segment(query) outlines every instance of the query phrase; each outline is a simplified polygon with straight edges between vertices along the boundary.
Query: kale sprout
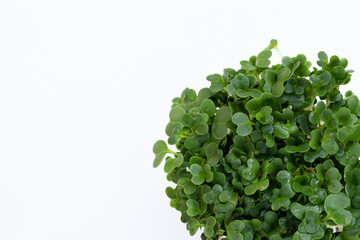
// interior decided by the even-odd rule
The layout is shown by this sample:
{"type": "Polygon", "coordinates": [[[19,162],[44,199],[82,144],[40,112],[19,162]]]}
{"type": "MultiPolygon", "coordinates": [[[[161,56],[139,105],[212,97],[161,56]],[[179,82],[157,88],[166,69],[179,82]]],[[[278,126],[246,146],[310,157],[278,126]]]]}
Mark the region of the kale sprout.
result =
{"type": "Polygon", "coordinates": [[[319,52],[318,68],[313,67],[310,71],[311,64],[302,53],[294,57],[283,57],[281,63],[270,66],[271,49],[277,49],[277,40],[272,40],[269,46],[257,55],[240,62],[241,70],[225,69],[222,75],[214,74],[207,76],[212,85],[197,92],[187,87],[179,97],[174,98],[170,113],[170,121],[166,127],[169,145],[176,145],[177,152],[170,150],[165,142],[160,140],[154,144],[153,151],[156,155],[153,166],[157,168],[165,157],[164,170],[167,174],[167,180],[175,183],[175,188],[167,187],[165,192],[170,199],[170,206],[181,212],[181,220],[186,226],[192,236],[202,228],[201,239],[218,239],[239,240],[264,239],[277,240],[284,239],[303,240],[322,239],[351,240],[360,239],[360,135],[360,105],[358,97],[349,91],[343,96],[339,90],[339,86],[349,83],[353,71],[346,69],[348,61],[337,56],[328,57],[325,52],[319,52]]]}

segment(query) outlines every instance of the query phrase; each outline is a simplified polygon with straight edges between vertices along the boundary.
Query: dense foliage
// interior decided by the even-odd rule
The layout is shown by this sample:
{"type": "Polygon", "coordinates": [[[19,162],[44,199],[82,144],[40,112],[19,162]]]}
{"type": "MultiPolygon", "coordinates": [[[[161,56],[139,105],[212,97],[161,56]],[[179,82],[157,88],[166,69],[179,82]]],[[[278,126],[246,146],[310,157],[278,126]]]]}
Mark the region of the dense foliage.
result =
{"type": "Polygon", "coordinates": [[[345,70],[349,62],[334,55],[329,59],[326,53],[322,52],[318,54],[317,68],[310,69],[311,64],[302,53],[294,57],[283,57],[281,64],[270,66],[271,49],[276,48],[276,40],[272,40],[269,46],[257,55],[240,62],[241,70],[225,69],[223,75],[213,74],[206,77],[211,83],[210,88],[203,88],[197,93],[191,89],[185,89],[180,97],[174,98],[170,114],[170,121],[166,127],[166,133],[169,137],[168,144],[176,146],[177,151],[170,150],[162,139],[154,144],[153,151],[156,155],[153,166],[158,167],[167,154],[164,168],[168,180],[175,184],[175,188],[168,187],[165,192],[171,200],[169,204],[181,213],[181,221],[185,223],[191,235],[203,228],[202,239],[227,239],[231,240],[254,239],[292,239],[296,240],[333,239],[341,240],[360,239],[360,165],[358,160],[360,156],[360,106],[359,99],[349,91],[343,96],[339,90],[339,86],[349,83],[352,70],[345,70]],[[338,231],[334,231],[332,226],[337,226],[338,231]]]}

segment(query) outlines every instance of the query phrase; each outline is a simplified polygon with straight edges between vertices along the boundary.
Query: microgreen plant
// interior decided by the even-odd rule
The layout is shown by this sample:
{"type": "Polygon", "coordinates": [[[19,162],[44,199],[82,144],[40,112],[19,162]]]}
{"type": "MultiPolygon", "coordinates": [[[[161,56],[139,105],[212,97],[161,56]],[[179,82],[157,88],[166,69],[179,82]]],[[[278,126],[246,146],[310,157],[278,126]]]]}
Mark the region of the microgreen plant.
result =
{"type": "Polygon", "coordinates": [[[193,89],[186,88],[179,97],[174,98],[170,113],[170,121],[166,127],[167,141],[169,145],[175,145],[176,150],[172,151],[164,140],[158,140],[152,149],[156,156],[152,166],[158,167],[165,158],[164,170],[173,186],[166,189],[172,207],[181,212],[181,220],[192,235],[201,230],[201,239],[256,240],[264,239],[277,240],[286,239],[303,240],[322,239],[351,240],[360,239],[360,122],[360,100],[350,90],[343,96],[338,88],[350,82],[352,70],[347,70],[348,60],[334,56],[330,57],[324,52],[319,52],[318,67],[313,67],[304,55],[300,54],[295,57],[283,57],[280,64],[272,65],[269,59],[277,45],[276,40],[272,40],[269,46],[257,55],[241,61],[239,70],[227,68],[222,74],[211,74],[206,79],[212,84],[196,93],[193,89]]]}

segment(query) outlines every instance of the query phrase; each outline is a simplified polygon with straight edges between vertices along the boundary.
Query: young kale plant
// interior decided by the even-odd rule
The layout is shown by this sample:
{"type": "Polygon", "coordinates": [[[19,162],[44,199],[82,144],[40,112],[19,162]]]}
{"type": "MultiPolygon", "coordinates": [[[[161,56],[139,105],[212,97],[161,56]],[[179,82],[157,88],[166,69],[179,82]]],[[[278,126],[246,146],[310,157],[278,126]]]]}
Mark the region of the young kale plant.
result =
{"type": "Polygon", "coordinates": [[[192,236],[201,228],[201,239],[249,240],[253,239],[288,240],[303,240],[322,239],[351,240],[360,239],[360,143],[360,100],[350,91],[343,96],[339,90],[339,86],[349,83],[352,70],[346,70],[348,60],[335,56],[329,58],[325,52],[319,52],[317,66],[310,69],[311,64],[302,53],[294,57],[283,57],[280,64],[270,65],[271,50],[277,47],[277,40],[272,40],[269,46],[257,55],[240,62],[241,70],[226,68],[222,74],[211,74],[206,79],[211,82],[210,88],[203,88],[197,94],[193,89],[186,88],[179,97],[174,98],[170,113],[170,121],[166,127],[167,141],[169,145],[175,145],[177,150],[171,151],[165,142],[160,140],[154,144],[153,151],[156,155],[152,166],[158,167],[165,157],[164,170],[167,174],[167,180],[174,183],[175,188],[167,187],[165,192],[170,199],[170,205],[181,213],[181,219],[192,236]]]}

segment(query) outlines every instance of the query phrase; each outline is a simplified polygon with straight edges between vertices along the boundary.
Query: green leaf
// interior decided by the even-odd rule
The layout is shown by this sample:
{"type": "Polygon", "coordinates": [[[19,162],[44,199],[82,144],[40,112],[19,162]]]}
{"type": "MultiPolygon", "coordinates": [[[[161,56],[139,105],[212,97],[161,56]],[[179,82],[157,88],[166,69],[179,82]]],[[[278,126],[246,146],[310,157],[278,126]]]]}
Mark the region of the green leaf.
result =
{"type": "Polygon", "coordinates": [[[185,111],[182,107],[178,106],[174,106],[176,107],[172,108],[169,114],[170,120],[173,121],[182,121],[183,116],[186,112],[185,111]]]}
{"type": "Polygon", "coordinates": [[[196,99],[196,92],[192,89],[186,88],[186,90],[185,88],[181,94],[181,103],[185,103],[183,104],[194,102],[196,99]]]}
{"type": "Polygon", "coordinates": [[[269,106],[265,106],[260,109],[260,110],[256,115],[256,119],[261,123],[265,125],[271,123],[273,121],[273,117],[271,116],[272,110],[273,109],[269,106]]]}
{"type": "Polygon", "coordinates": [[[274,211],[278,211],[279,209],[286,210],[287,210],[291,203],[290,199],[287,197],[282,197],[279,189],[275,189],[274,188],[272,197],[270,199],[271,204],[272,202],[271,209],[274,211]]]}
{"type": "Polygon", "coordinates": [[[291,75],[291,71],[290,69],[285,67],[286,68],[282,68],[277,74],[277,79],[276,83],[272,86],[272,92],[275,97],[279,97],[283,94],[284,90],[284,82],[288,80],[289,79],[291,75]]]}
{"type": "Polygon", "coordinates": [[[168,149],[168,148],[166,144],[163,140],[159,140],[154,144],[153,149],[153,153],[155,154],[155,158],[153,163],[153,167],[155,168],[159,166],[167,153],[175,153],[168,149]]]}
{"type": "Polygon", "coordinates": [[[262,77],[265,82],[264,87],[264,91],[269,92],[271,92],[272,86],[275,84],[276,80],[276,72],[272,70],[266,70],[262,73],[262,77]]]}
{"type": "Polygon", "coordinates": [[[245,227],[245,225],[243,221],[239,220],[235,220],[231,222],[226,226],[227,234],[228,234],[227,236],[229,240],[243,240],[244,238],[243,234],[242,233],[245,227]]]}
{"type": "Polygon", "coordinates": [[[231,202],[228,202],[224,204],[220,203],[216,203],[214,208],[215,218],[219,221],[223,220],[225,217],[230,216],[233,211],[234,211],[235,207],[231,202]]]}
{"type": "Polygon", "coordinates": [[[307,209],[305,213],[305,217],[301,224],[300,223],[299,230],[303,233],[308,233],[312,234],[317,233],[321,226],[320,223],[320,216],[318,212],[314,210],[310,209],[307,209]]]}
{"type": "Polygon", "coordinates": [[[188,208],[187,210],[187,214],[191,217],[197,216],[200,212],[201,211],[200,208],[199,204],[196,200],[190,199],[189,198],[186,202],[187,208],[188,208]]]}
{"type": "Polygon", "coordinates": [[[220,153],[217,144],[212,142],[213,143],[209,143],[206,148],[207,163],[211,166],[215,166],[220,160],[220,153]]]}
{"type": "Polygon", "coordinates": [[[320,60],[327,63],[328,62],[328,58],[327,54],[323,51],[320,51],[318,54],[318,56],[320,60]]]}
{"type": "Polygon", "coordinates": [[[280,181],[281,186],[280,193],[281,195],[288,198],[292,198],[295,194],[291,186],[291,175],[288,171],[284,170],[282,170],[277,174],[276,178],[279,183],[280,181]]]}
{"type": "Polygon", "coordinates": [[[258,180],[260,181],[251,184],[245,187],[244,192],[247,195],[252,195],[256,193],[256,191],[263,191],[268,188],[270,181],[269,183],[269,179],[265,178],[267,179],[258,180]]]}
{"type": "Polygon", "coordinates": [[[306,196],[309,196],[313,195],[314,191],[314,190],[310,185],[309,187],[310,179],[309,175],[298,175],[300,176],[295,176],[294,181],[292,184],[292,187],[295,192],[302,193],[306,196]]]}
{"type": "Polygon", "coordinates": [[[274,125],[274,136],[279,138],[282,139],[286,139],[290,137],[290,133],[287,128],[283,125],[277,122],[274,125]]]}
{"type": "Polygon", "coordinates": [[[220,140],[222,140],[227,134],[228,130],[227,126],[227,122],[231,119],[232,115],[231,109],[229,107],[225,106],[223,107],[221,107],[216,113],[213,124],[212,129],[212,136],[217,139],[220,140]]]}
{"type": "Polygon", "coordinates": [[[274,159],[269,163],[268,168],[268,174],[271,174],[276,173],[282,169],[283,165],[283,161],[279,158],[276,158],[274,159]]]}
{"type": "Polygon", "coordinates": [[[236,92],[235,92],[238,97],[243,98],[249,98],[247,97],[257,98],[261,96],[262,92],[260,90],[256,89],[242,90],[244,89],[237,89],[236,92]]]}
{"type": "Polygon", "coordinates": [[[215,105],[213,101],[209,99],[204,99],[201,103],[200,107],[201,111],[207,113],[209,117],[212,117],[215,113],[216,109],[215,105]]]}
{"type": "Polygon", "coordinates": [[[209,128],[207,124],[205,123],[200,123],[195,129],[195,133],[199,135],[204,135],[208,133],[209,128]]]}
{"type": "Polygon", "coordinates": [[[221,192],[219,196],[219,200],[224,203],[228,202],[231,198],[232,197],[230,192],[228,191],[225,191],[221,192]]]}
{"type": "Polygon", "coordinates": [[[176,167],[180,167],[182,165],[183,161],[183,156],[180,152],[176,158],[171,158],[167,159],[165,163],[164,168],[165,173],[171,173],[176,167]]]}
{"type": "Polygon", "coordinates": [[[352,213],[344,209],[350,207],[350,199],[346,194],[342,193],[338,193],[336,194],[331,194],[326,198],[324,203],[325,211],[327,212],[328,216],[326,216],[326,219],[331,219],[334,223],[338,225],[345,226],[350,225],[352,220],[352,213]]]}
{"type": "Polygon", "coordinates": [[[191,180],[194,184],[198,185],[202,184],[205,180],[205,178],[203,176],[203,170],[201,166],[197,164],[192,164],[190,168],[190,172],[193,176],[191,180]]]}
{"type": "Polygon", "coordinates": [[[202,184],[205,180],[208,182],[212,181],[213,177],[213,172],[212,174],[211,168],[209,164],[204,164],[206,165],[202,166],[198,164],[194,164],[190,166],[190,172],[192,175],[191,181],[196,185],[198,185],[202,184]]]}
{"type": "Polygon", "coordinates": [[[211,238],[213,237],[215,233],[214,228],[216,224],[217,221],[216,220],[213,216],[208,216],[210,217],[207,217],[205,226],[204,230],[204,234],[207,238],[211,238]]]}
{"type": "Polygon", "coordinates": [[[264,215],[264,220],[262,224],[262,231],[263,229],[265,233],[268,233],[272,231],[277,225],[278,221],[278,217],[275,212],[271,211],[267,211],[264,215]]]}
{"type": "Polygon", "coordinates": [[[211,97],[213,93],[210,88],[203,88],[199,90],[198,95],[198,99],[207,99],[211,97]]]}
{"type": "Polygon", "coordinates": [[[337,129],[326,129],[323,136],[322,141],[321,147],[329,154],[334,154],[339,150],[339,146],[336,141],[337,131],[337,129]]]}
{"type": "Polygon", "coordinates": [[[360,139],[360,124],[355,124],[357,125],[354,125],[350,132],[349,137],[346,139],[349,141],[358,142],[360,139]]]}
{"type": "Polygon", "coordinates": [[[347,100],[347,105],[349,109],[353,114],[357,114],[358,112],[359,104],[359,100],[357,96],[355,95],[351,95],[347,100]]]}
{"type": "Polygon", "coordinates": [[[251,158],[247,160],[247,165],[248,167],[243,170],[242,173],[243,178],[250,181],[255,179],[260,168],[260,164],[259,163],[256,159],[251,158]]]}
{"type": "Polygon", "coordinates": [[[301,220],[304,218],[306,210],[307,210],[307,207],[300,204],[296,202],[291,204],[290,209],[291,213],[298,219],[301,220]]]}
{"type": "Polygon", "coordinates": [[[222,185],[217,184],[215,185],[214,185],[211,191],[207,193],[204,194],[202,198],[205,203],[210,204],[214,203],[217,198],[219,195],[223,190],[224,189],[220,186],[222,185]]]}
{"type": "Polygon", "coordinates": [[[345,173],[345,175],[344,179],[346,183],[345,190],[346,194],[350,197],[354,197],[357,192],[358,186],[360,186],[360,168],[357,168],[349,170],[345,173]]]}
{"type": "Polygon", "coordinates": [[[171,199],[175,199],[177,198],[176,191],[177,193],[176,189],[170,188],[172,187],[167,187],[165,191],[167,196],[171,199]]]}
{"type": "Polygon", "coordinates": [[[201,226],[200,222],[196,219],[194,218],[190,218],[190,219],[187,224],[187,228],[189,231],[191,236],[194,236],[198,230],[201,226]]]}
{"type": "Polygon", "coordinates": [[[245,136],[249,135],[252,131],[253,130],[252,126],[252,122],[251,122],[246,114],[242,113],[235,113],[232,117],[232,122],[238,126],[236,130],[237,134],[241,136],[245,136]]]}
{"type": "Polygon", "coordinates": [[[193,184],[190,179],[186,178],[180,178],[177,183],[179,186],[183,188],[185,193],[187,194],[191,194],[195,192],[196,188],[196,185],[193,184]]]}
{"type": "Polygon", "coordinates": [[[263,68],[265,68],[269,66],[271,62],[270,62],[269,58],[273,55],[272,54],[271,50],[267,49],[264,50],[258,54],[256,61],[256,66],[263,68]]]}
{"type": "Polygon", "coordinates": [[[333,68],[331,72],[332,76],[337,80],[341,80],[345,77],[346,73],[344,67],[340,66],[337,66],[333,68]]]}
{"type": "Polygon", "coordinates": [[[294,153],[298,152],[303,153],[307,152],[309,149],[310,148],[308,143],[305,143],[297,146],[293,145],[287,145],[285,146],[285,150],[290,153],[294,153]]]}
{"type": "Polygon", "coordinates": [[[207,76],[207,78],[206,79],[211,82],[211,84],[210,89],[214,92],[218,92],[223,90],[225,86],[224,80],[222,76],[219,74],[214,74],[207,76]]]}
{"type": "Polygon", "coordinates": [[[243,61],[240,61],[241,67],[243,69],[249,71],[255,70],[256,68],[257,67],[253,66],[251,62],[245,60],[241,60],[243,61]]]}
{"type": "Polygon", "coordinates": [[[309,151],[304,154],[304,160],[307,162],[311,162],[311,163],[315,161],[316,159],[320,158],[324,158],[328,155],[320,146],[317,150],[313,151],[309,151]]]}
{"type": "Polygon", "coordinates": [[[313,195],[309,197],[309,201],[313,204],[317,205],[319,204],[323,204],[323,203],[327,196],[327,194],[326,190],[322,188],[322,184],[321,181],[314,178],[313,178],[310,183],[310,184],[314,189],[314,193],[313,195]]]}
{"type": "Polygon", "coordinates": [[[329,72],[325,71],[324,71],[319,74],[320,75],[314,74],[310,76],[310,80],[313,86],[317,88],[328,85],[330,83],[331,79],[331,74],[329,72]]]}
{"type": "Polygon", "coordinates": [[[337,134],[337,138],[338,138],[340,142],[345,143],[348,138],[350,135],[350,130],[347,128],[342,128],[338,130],[337,134]]]}
{"type": "Polygon", "coordinates": [[[334,167],[328,169],[325,175],[326,185],[329,192],[330,193],[339,193],[342,189],[343,187],[340,181],[342,177],[341,176],[338,169],[334,167]]]}
{"type": "Polygon", "coordinates": [[[270,49],[268,50],[275,48],[277,48],[277,45],[278,43],[276,39],[273,39],[271,40],[269,46],[265,49],[270,49]]]}
{"type": "Polygon", "coordinates": [[[321,139],[321,131],[320,129],[316,129],[311,132],[311,138],[309,142],[310,147],[315,150],[319,149],[320,148],[320,144],[319,143],[321,139]]]}
{"type": "Polygon", "coordinates": [[[326,107],[324,102],[320,101],[320,103],[319,101],[315,108],[315,111],[310,113],[309,117],[309,121],[314,124],[318,124],[320,123],[320,119],[321,113],[326,107]]]}

